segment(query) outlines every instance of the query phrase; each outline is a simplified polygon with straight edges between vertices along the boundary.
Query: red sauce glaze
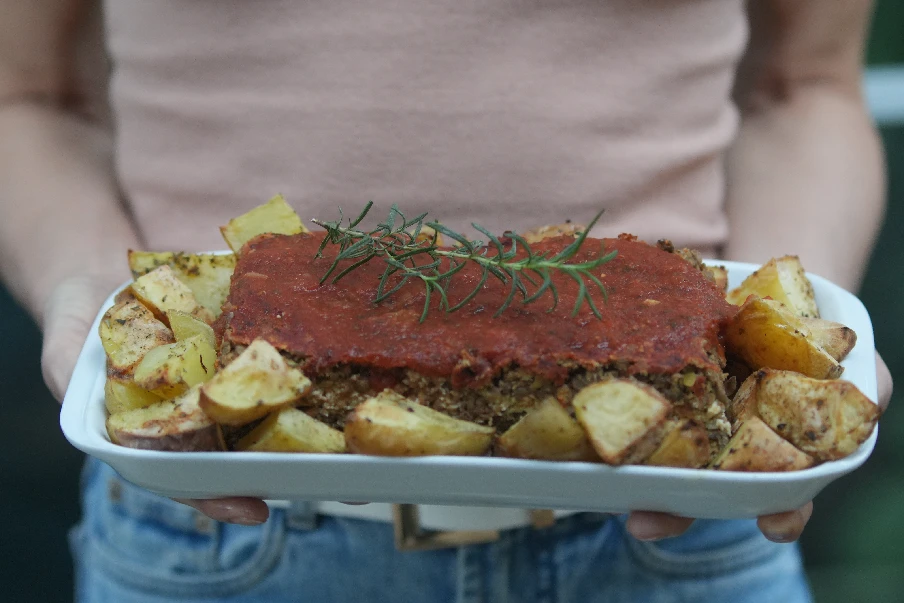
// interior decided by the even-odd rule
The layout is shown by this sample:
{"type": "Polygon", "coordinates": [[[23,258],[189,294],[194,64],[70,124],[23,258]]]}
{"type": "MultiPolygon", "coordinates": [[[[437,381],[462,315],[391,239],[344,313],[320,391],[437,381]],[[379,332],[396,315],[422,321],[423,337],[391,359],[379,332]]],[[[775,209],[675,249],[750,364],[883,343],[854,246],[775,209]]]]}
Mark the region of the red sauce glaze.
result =
{"type": "MultiPolygon", "coordinates": [[[[548,295],[526,306],[516,301],[498,317],[493,316],[510,290],[492,277],[474,299],[455,313],[444,313],[435,294],[427,320],[419,322],[424,300],[424,285],[412,281],[387,300],[375,305],[375,291],[386,264],[375,258],[336,283],[318,284],[334,257],[336,246],[327,246],[322,259],[315,259],[321,234],[287,236],[269,235],[248,243],[233,274],[231,290],[218,325],[218,334],[236,344],[246,345],[260,337],[293,356],[307,358],[306,371],[313,375],[339,364],[349,364],[360,368],[385,370],[408,368],[427,376],[449,378],[455,387],[479,387],[513,364],[561,384],[574,366],[590,368],[618,362],[630,373],[676,373],[689,366],[719,370],[705,352],[712,349],[722,356],[719,334],[723,323],[737,311],[711,282],[680,257],[626,236],[618,239],[588,239],[572,262],[585,261],[616,249],[617,257],[597,270],[609,294],[607,303],[597,291],[592,295],[603,317],[598,320],[585,305],[576,317],[570,316],[578,289],[575,282],[563,274],[553,278],[559,290],[559,305],[548,313],[552,298],[548,295]]],[[[461,299],[479,282],[479,269],[464,269],[446,289],[451,304],[461,299]]],[[[534,251],[559,250],[573,239],[560,237],[532,245],[534,251]]]]}

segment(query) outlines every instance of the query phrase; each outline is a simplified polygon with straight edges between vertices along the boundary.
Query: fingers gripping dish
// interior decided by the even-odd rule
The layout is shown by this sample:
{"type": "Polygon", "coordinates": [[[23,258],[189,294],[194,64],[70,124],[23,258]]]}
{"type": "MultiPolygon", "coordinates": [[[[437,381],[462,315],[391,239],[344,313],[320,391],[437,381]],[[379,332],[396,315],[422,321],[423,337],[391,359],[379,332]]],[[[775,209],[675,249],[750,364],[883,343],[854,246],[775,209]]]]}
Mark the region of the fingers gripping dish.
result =
{"type": "Polygon", "coordinates": [[[760,271],[726,296],[725,273],[664,240],[654,247],[625,234],[615,239],[593,239],[573,224],[491,239],[481,248],[440,225],[403,220],[354,240],[341,239],[358,224],[327,223],[327,232],[308,232],[281,197],[231,221],[222,231],[235,255],[129,254],[136,281],[101,322],[101,336],[108,354],[108,430],[113,441],[128,446],[175,450],[182,439],[160,425],[185,426],[186,395],[193,419],[203,415],[219,436],[201,440],[210,449],[409,455],[495,455],[534,459],[754,471],[798,470],[848,454],[868,437],[879,417],[874,405],[863,396],[852,403],[851,385],[836,379],[857,336],[844,326],[821,319],[804,271],[787,258],[760,271]],[[732,401],[729,395],[745,374],[761,375],[755,386],[745,383],[732,401]],[[783,369],[791,381],[763,377],[761,369],[783,369]],[[808,410],[820,398],[825,412],[808,410]]]}

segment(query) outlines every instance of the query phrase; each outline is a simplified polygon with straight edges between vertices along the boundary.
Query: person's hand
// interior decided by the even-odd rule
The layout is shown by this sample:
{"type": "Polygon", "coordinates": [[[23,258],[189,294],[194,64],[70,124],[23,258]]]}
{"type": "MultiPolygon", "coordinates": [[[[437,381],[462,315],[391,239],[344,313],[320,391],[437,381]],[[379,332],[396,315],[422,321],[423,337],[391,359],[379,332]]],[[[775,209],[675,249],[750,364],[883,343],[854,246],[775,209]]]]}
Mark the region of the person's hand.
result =
{"type": "MultiPolygon", "coordinates": [[[[649,541],[662,539],[680,535],[690,527],[694,519],[655,512],[638,511],[631,513],[626,524],[627,531],[637,539],[649,541]]],[[[762,516],[758,518],[758,526],[766,538],[774,542],[785,543],[797,540],[802,533],[812,513],[814,503],[810,502],[799,509],[782,513],[762,516]]],[[[886,410],[891,398],[893,386],[891,374],[885,363],[877,353],[878,402],[882,413],[886,410]]]]}

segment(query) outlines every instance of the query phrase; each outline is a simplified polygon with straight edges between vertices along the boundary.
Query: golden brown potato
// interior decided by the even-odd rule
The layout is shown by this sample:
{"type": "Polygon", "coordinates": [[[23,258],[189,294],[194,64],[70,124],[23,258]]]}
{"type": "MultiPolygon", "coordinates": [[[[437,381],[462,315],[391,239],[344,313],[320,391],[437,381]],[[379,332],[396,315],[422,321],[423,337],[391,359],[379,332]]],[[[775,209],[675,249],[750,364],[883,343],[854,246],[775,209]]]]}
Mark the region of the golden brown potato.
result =
{"type": "Polygon", "coordinates": [[[734,305],[742,305],[751,294],[763,298],[768,297],[783,304],[792,312],[800,316],[818,318],[819,314],[812,286],[797,256],[786,256],[772,259],[743,281],[741,285],[728,293],[726,299],[734,305]]]}
{"type": "Polygon", "coordinates": [[[529,230],[520,235],[530,244],[536,243],[548,238],[556,237],[565,235],[575,237],[579,236],[581,232],[586,230],[587,226],[569,222],[559,224],[543,226],[529,230]]]}
{"type": "Polygon", "coordinates": [[[683,468],[699,468],[709,463],[711,454],[708,434],[704,426],[691,419],[676,420],[670,421],[666,430],[666,434],[658,448],[645,460],[643,464],[683,468]]]}
{"type": "Polygon", "coordinates": [[[306,394],[311,388],[311,381],[299,370],[288,365],[286,361],[272,345],[263,340],[255,340],[234,360],[202,386],[200,403],[203,410],[217,422],[228,425],[244,425],[275,411],[290,405],[306,394]]]}
{"type": "Polygon", "coordinates": [[[231,276],[235,268],[236,258],[235,254],[195,254],[176,252],[143,252],[129,250],[128,261],[135,280],[162,265],[168,265],[178,279],[190,288],[199,304],[206,308],[214,316],[218,316],[228,293],[231,276]]]}
{"type": "Polygon", "coordinates": [[[838,377],[844,371],[840,364],[814,340],[809,337],[809,333],[796,316],[776,302],[751,296],[741,307],[736,316],[730,321],[725,330],[726,351],[738,356],[753,369],[768,368],[795,371],[814,378],[829,379],[838,377]]]}
{"type": "Polygon", "coordinates": [[[842,361],[856,345],[857,337],[855,332],[850,328],[839,323],[817,318],[801,318],[800,320],[812,341],[818,344],[838,362],[842,361]]]}
{"type": "Polygon", "coordinates": [[[591,446],[583,429],[570,415],[555,398],[549,397],[540,402],[536,407],[528,411],[521,419],[498,438],[496,444],[496,452],[502,456],[520,458],[563,461],[599,461],[599,457],[591,446]]]}
{"type": "Polygon", "coordinates": [[[725,447],[711,464],[713,469],[728,471],[779,472],[805,469],[814,465],[814,459],[798,449],[778,435],[760,419],[753,417],[743,423],[725,447]]]}
{"type": "Polygon", "coordinates": [[[180,311],[191,314],[208,323],[213,322],[213,314],[199,304],[190,288],[179,280],[168,265],[163,265],[140,277],[133,282],[131,286],[132,291],[139,301],[152,311],[157,318],[168,325],[168,319],[165,314],[170,311],[180,311]]]}
{"type": "Polygon", "coordinates": [[[298,409],[290,407],[272,413],[236,444],[236,450],[280,452],[323,453],[341,453],[345,451],[345,439],[343,433],[311,417],[298,409]]]}
{"type": "Polygon", "coordinates": [[[445,245],[443,236],[430,226],[424,225],[420,230],[415,240],[418,242],[432,242],[436,245],[441,247],[445,245]]]}
{"type": "Polygon", "coordinates": [[[593,447],[604,462],[615,465],[636,463],[644,459],[658,447],[664,434],[665,422],[672,405],[652,387],[626,380],[613,379],[588,385],[577,393],[572,402],[578,422],[583,426],[593,447]]]}
{"type": "Polygon", "coordinates": [[[728,270],[723,266],[715,266],[705,265],[705,270],[708,271],[715,285],[720,289],[727,292],[728,288],[728,270]]]}
{"type": "Polygon", "coordinates": [[[344,431],[347,450],[357,453],[386,456],[410,456],[443,455],[467,456],[482,455],[489,449],[495,430],[491,428],[451,417],[407,399],[391,391],[387,390],[358,405],[346,420],[344,431]]]}
{"type": "Polygon", "coordinates": [[[210,325],[188,313],[175,310],[167,311],[167,318],[173,333],[177,341],[181,341],[192,337],[199,336],[212,348],[216,348],[216,339],[214,331],[210,325]]]}
{"type": "Polygon", "coordinates": [[[114,414],[125,411],[146,407],[161,401],[161,397],[152,392],[146,391],[129,380],[124,380],[108,377],[105,386],[105,406],[109,414],[114,414]]]}
{"type": "Polygon", "coordinates": [[[239,254],[241,249],[246,242],[262,234],[268,233],[289,235],[309,232],[297,214],[286,201],[282,195],[277,195],[265,204],[261,205],[238,217],[230,220],[228,224],[220,229],[225,240],[234,253],[239,254]]]}
{"type": "Polygon", "coordinates": [[[106,422],[108,434],[114,443],[131,448],[166,451],[207,451],[223,449],[222,437],[218,426],[198,407],[199,387],[194,387],[175,400],[161,401],[146,407],[117,413],[110,416],[106,422]]]}
{"type": "Polygon", "coordinates": [[[108,360],[108,365],[119,373],[130,374],[149,351],[157,347],[174,342],[174,336],[168,327],[156,318],[150,310],[137,301],[126,300],[111,307],[103,316],[99,326],[99,335],[108,360]]]}
{"type": "Polygon", "coordinates": [[[835,460],[853,453],[871,434],[879,418],[879,409],[850,382],[839,380],[816,380],[788,371],[762,370],[755,373],[742,385],[731,406],[731,416],[736,423],[745,423],[754,417],[759,417],[777,433],[801,450],[819,460],[835,460]]]}
{"type": "Polygon", "coordinates": [[[183,393],[193,386],[205,382],[213,376],[216,364],[216,352],[204,335],[197,335],[187,339],[155,348],[147,353],[135,369],[134,380],[137,385],[147,390],[152,391],[164,398],[169,398],[183,393]]]}

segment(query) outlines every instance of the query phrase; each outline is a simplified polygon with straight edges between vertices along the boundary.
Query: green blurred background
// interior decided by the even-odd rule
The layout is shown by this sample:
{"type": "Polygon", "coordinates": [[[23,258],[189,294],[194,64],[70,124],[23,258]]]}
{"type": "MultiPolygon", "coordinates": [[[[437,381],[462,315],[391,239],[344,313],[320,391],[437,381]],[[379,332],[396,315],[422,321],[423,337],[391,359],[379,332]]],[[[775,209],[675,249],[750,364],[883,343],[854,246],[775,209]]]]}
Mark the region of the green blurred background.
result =
{"type": "MultiPolygon", "coordinates": [[[[830,486],[818,497],[815,514],[802,541],[805,560],[818,603],[882,603],[904,601],[904,470],[904,394],[904,308],[900,300],[904,299],[904,120],[881,128],[889,166],[889,203],[887,219],[860,295],[874,320],[877,344],[899,385],[889,412],[883,418],[878,447],[865,467],[830,486]]],[[[81,457],[64,439],[58,429],[48,429],[58,422],[58,407],[42,384],[40,369],[40,335],[28,317],[17,308],[5,290],[0,291],[0,421],[9,428],[0,442],[3,529],[0,538],[0,583],[3,589],[2,600],[24,603],[39,603],[71,601],[72,573],[65,532],[78,518],[76,493],[81,457]]],[[[901,65],[904,74],[904,1],[880,0],[874,19],[869,61],[873,65],[901,65]]],[[[897,101],[904,105],[904,93],[897,101]]]]}

